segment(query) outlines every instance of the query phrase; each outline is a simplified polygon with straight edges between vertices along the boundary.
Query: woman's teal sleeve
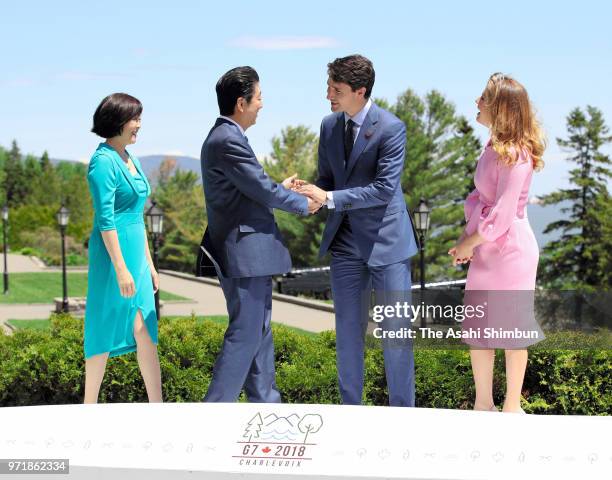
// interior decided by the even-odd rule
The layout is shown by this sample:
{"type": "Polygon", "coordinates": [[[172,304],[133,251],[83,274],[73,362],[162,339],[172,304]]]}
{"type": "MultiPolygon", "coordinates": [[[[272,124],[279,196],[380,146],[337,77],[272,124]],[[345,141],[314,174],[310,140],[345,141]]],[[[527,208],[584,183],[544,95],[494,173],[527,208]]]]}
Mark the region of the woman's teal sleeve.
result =
{"type": "Polygon", "coordinates": [[[116,183],[116,175],[114,162],[111,158],[105,155],[97,155],[92,158],[89,166],[88,177],[88,181],[93,203],[97,225],[100,231],[111,230],[115,229],[114,215],[116,183]]]}

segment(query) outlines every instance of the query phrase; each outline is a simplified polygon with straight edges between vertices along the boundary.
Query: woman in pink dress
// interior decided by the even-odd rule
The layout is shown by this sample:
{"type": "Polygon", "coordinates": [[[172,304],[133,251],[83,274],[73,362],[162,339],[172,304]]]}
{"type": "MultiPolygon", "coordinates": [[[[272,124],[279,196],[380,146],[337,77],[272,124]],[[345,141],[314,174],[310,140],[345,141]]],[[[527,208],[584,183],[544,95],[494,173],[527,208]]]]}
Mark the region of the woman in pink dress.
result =
{"type": "Polygon", "coordinates": [[[533,298],[539,254],[537,242],[528,221],[526,207],[533,172],[543,168],[542,155],[545,147],[542,133],[525,88],[516,79],[497,73],[490,77],[482,94],[476,101],[478,108],[477,121],[490,129],[490,139],[479,158],[474,179],[476,189],[465,200],[466,228],[455,247],[449,251],[455,264],[470,262],[467,278],[465,305],[484,305],[485,315],[466,317],[463,326],[464,341],[472,346],[470,352],[476,392],[474,409],[496,411],[492,391],[495,348],[505,349],[507,387],[503,412],[523,412],[520,405],[521,391],[527,363],[526,347],[544,338],[533,315],[533,298]],[[538,332],[535,337],[531,336],[529,332],[538,332]]]}

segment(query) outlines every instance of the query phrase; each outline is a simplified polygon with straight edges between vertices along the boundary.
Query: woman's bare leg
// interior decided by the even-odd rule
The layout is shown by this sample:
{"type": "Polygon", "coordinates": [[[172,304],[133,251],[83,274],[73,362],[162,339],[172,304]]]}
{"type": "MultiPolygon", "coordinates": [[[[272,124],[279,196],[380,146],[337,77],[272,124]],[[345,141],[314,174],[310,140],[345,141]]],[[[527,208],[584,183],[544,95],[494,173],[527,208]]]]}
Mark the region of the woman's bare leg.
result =
{"type": "Polygon", "coordinates": [[[92,404],[97,403],[101,384],[104,376],[107,361],[109,354],[109,352],[93,356],[85,360],[85,385],[84,404],[92,404]]]}
{"type": "Polygon", "coordinates": [[[527,364],[528,354],[526,349],[520,350],[505,350],[506,364],[506,381],[507,385],[506,392],[506,396],[503,408],[503,412],[520,412],[521,408],[520,404],[522,388],[527,364]]]}
{"type": "Polygon", "coordinates": [[[157,351],[157,347],[152,341],[143,320],[141,311],[138,309],[134,323],[134,335],[137,345],[137,358],[139,366],[145,385],[149,402],[154,403],[162,402],[161,377],[160,366],[157,351]]]}
{"type": "Polygon", "coordinates": [[[493,375],[495,354],[495,350],[487,349],[488,350],[470,349],[470,355],[471,361],[476,393],[476,397],[474,403],[474,410],[490,411],[494,406],[493,395],[493,375]]]}

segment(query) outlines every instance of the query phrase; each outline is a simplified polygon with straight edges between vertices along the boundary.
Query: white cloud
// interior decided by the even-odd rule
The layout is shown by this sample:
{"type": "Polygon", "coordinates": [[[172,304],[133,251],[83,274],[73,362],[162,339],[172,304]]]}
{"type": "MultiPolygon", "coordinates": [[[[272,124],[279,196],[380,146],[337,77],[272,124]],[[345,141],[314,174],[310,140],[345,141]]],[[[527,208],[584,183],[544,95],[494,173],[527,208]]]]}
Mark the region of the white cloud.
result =
{"type": "Polygon", "coordinates": [[[307,49],[330,48],[338,46],[339,42],[335,39],[330,37],[308,36],[243,36],[232,39],[229,43],[230,46],[260,50],[288,50],[307,49]]]}

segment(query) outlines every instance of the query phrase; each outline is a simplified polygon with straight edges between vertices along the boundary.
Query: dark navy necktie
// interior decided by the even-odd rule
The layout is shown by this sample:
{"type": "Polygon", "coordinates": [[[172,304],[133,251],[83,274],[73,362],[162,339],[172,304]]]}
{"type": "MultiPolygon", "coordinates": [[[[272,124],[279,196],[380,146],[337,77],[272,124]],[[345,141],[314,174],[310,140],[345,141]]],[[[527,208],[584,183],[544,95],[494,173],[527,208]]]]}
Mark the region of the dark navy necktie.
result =
{"type": "Polygon", "coordinates": [[[344,134],[344,143],[345,163],[345,167],[346,167],[352,151],[354,143],[354,130],[355,122],[349,119],[346,124],[346,128],[344,134]]]}

